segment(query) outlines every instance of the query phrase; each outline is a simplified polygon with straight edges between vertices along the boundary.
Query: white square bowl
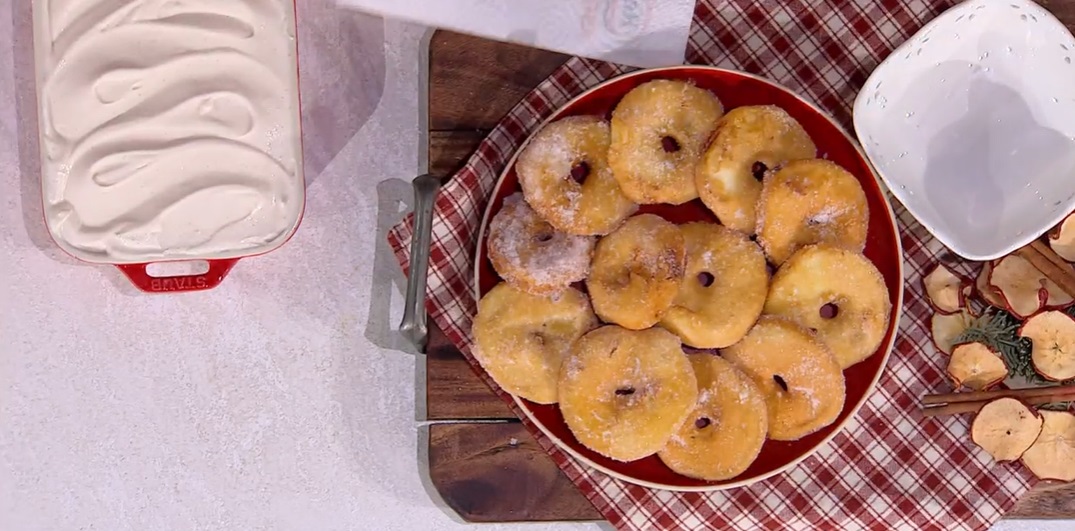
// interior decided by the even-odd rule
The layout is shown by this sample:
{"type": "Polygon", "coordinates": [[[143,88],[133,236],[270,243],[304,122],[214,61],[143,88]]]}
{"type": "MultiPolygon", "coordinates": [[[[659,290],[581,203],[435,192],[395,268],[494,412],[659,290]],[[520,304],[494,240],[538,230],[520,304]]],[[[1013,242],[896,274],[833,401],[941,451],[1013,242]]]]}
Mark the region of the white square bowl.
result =
{"type": "Polygon", "coordinates": [[[1044,8],[1028,0],[968,0],[941,14],[896,50],[873,72],[854,102],[854,130],[874,166],[892,193],[923,226],[955,253],[970,260],[993,260],[1025,245],[1061,221],[1075,205],[1075,37],[1044,8]]]}

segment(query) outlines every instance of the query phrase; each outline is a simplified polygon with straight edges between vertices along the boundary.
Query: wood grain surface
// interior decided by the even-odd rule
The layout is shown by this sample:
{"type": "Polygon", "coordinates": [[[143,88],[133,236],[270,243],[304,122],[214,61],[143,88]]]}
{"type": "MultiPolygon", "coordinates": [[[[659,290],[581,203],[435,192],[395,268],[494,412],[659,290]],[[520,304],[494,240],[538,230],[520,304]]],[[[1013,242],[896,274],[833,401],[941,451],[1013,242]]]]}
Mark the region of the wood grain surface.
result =
{"type": "MultiPolygon", "coordinates": [[[[468,522],[496,522],[600,519],[600,515],[543,451],[507,407],[482,381],[441,331],[431,326],[430,344],[426,358],[427,419],[456,421],[504,419],[508,423],[467,422],[430,425],[429,460],[431,481],[446,502],[468,522]]],[[[431,173],[447,177],[459,169],[492,127],[522,98],[568,58],[560,54],[438,30],[431,39],[429,58],[429,164],[431,173]]],[[[1019,502],[1006,518],[1042,519],[1053,518],[1075,519],[1075,486],[1040,483],[1019,502]]],[[[1043,0],[1039,1],[1070,28],[1075,27],[1075,0],[1043,0]]]]}
{"type": "Polygon", "coordinates": [[[429,134],[429,172],[434,175],[449,177],[457,172],[465,163],[468,157],[474,152],[481,141],[487,134],[488,130],[474,130],[442,131],[432,130],[429,134]]]}
{"type": "Polygon", "coordinates": [[[437,327],[430,320],[430,337],[426,352],[427,392],[426,396],[427,420],[506,419],[515,419],[508,407],[477,375],[459,351],[437,327]]]}
{"type": "Polygon", "coordinates": [[[562,473],[519,422],[501,423],[432,424],[429,428],[430,479],[446,503],[464,519],[472,522],[594,520],[602,517],[562,473]]]}
{"type": "Polygon", "coordinates": [[[565,55],[518,45],[497,42],[450,32],[438,31],[431,38],[429,58],[429,126],[431,131],[488,130],[495,126],[508,111],[568,59],[565,55]]]}
{"type": "MultiPolygon", "coordinates": [[[[429,55],[429,172],[435,175],[449,177],[462,166],[491,129],[522,99],[567,59],[566,55],[444,31],[438,31],[431,37],[429,55]]],[[[429,420],[488,419],[514,419],[510,410],[479,378],[461,355],[435,326],[431,326],[429,352],[434,354],[427,356],[427,415],[429,420]]]]}

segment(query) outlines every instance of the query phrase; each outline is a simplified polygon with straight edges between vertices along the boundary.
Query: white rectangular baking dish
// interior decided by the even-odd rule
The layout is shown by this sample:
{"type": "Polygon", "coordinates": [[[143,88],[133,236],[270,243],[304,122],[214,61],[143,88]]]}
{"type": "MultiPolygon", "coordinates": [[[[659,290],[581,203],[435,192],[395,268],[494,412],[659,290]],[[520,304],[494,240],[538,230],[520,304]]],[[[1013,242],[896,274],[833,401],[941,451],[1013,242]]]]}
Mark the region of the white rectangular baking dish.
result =
{"type": "Polygon", "coordinates": [[[62,249],[83,262],[119,265],[141,288],[153,291],[204,289],[218,283],[239,258],[266,253],[285,243],[298,228],[305,204],[298,80],[295,3],[291,0],[189,0],[182,2],[155,0],[33,0],[33,20],[45,221],[51,236],[62,249]],[[205,259],[211,263],[208,277],[153,283],[144,270],[149,263],[205,259]]]}

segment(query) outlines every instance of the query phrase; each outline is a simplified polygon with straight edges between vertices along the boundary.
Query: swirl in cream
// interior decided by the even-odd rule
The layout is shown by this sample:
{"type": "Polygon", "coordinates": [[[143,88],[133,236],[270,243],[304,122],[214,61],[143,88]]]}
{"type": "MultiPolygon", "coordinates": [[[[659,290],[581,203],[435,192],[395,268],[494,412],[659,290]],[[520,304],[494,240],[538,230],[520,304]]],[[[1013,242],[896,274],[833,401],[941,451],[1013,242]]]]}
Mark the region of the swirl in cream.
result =
{"type": "Polygon", "coordinates": [[[289,0],[33,0],[46,220],[55,240],[74,256],[91,262],[135,263],[174,259],[223,258],[266,252],[284,242],[297,226],[305,200],[301,161],[293,2],[289,0]]]}

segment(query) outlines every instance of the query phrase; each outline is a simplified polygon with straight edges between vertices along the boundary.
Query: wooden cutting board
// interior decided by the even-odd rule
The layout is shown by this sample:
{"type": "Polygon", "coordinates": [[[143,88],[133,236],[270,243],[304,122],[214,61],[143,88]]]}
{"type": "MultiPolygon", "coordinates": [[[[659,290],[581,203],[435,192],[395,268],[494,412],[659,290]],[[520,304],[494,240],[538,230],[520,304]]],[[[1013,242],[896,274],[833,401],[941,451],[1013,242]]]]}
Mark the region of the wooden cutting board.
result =
{"type": "MultiPolygon", "coordinates": [[[[561,521],[600,520],[600,514],[563,474],[501,400],[481,380],[444,334],[431,323],[431,336],[426,358],[426,403],[429,425],[428,446],[430,480],[445,502],[466,521],[473,522],[561,521]]],[[[448,178],[461,167],[481,141],[509,110],[567,59],[565,55],[443,31],[433,34],[429,50],[428,116],[430,173],[448,178]]],[[[1043,484],[1029,492],[1007,518],[1075,518],[1075,485],[1047,486],[1043,484]]],[[[1075,0],[1041,1],[1070,28],[1075,26],[1075,0]]]]}

